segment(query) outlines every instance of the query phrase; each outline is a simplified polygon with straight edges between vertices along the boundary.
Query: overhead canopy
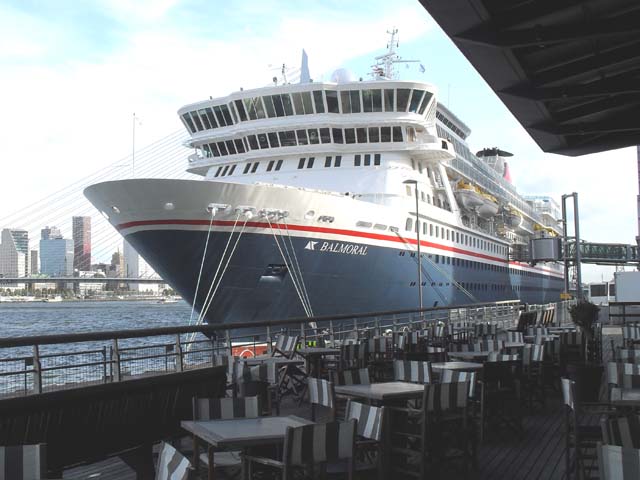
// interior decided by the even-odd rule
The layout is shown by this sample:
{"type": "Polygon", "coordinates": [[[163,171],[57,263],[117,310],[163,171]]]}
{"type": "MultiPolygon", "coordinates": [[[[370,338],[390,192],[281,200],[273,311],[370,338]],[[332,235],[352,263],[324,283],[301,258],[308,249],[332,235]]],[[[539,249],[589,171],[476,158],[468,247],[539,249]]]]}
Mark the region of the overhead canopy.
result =
{"type": "Polygon", "coordinates": [[[419,0],[544,151],[574,156],[640,144],[640,0],[419,0]]]}

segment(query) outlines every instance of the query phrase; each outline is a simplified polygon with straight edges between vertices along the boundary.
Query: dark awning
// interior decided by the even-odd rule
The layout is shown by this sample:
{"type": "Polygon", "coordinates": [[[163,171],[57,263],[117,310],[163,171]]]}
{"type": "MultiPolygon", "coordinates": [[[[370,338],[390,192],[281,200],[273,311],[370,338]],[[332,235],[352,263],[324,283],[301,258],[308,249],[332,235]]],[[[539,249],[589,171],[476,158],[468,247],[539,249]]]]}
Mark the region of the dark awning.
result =
{"type": "Polygon", "coordinates": [[[419,0],[544,151],[572,155],[579,155],[640,144],[640,0],[419,0]]]}

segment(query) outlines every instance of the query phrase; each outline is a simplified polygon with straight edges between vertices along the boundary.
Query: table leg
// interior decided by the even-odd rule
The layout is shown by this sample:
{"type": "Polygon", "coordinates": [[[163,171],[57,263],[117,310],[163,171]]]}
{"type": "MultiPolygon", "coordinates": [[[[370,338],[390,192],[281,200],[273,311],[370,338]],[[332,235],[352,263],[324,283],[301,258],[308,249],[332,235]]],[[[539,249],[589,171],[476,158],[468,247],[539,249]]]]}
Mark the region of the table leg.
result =
{"type": "Polygon", "coordinates": [[[199,444],[198,439],[196,435],[192,435],[193,452],[192,457],[192,463],[194,468],[196,472],[199,470],[199,444]]]}
{"type": "Polygon", "coordinates": [[[208,448],[208,461],[209,465],[208,472],[208,480],[215,480],[215,476],[214,457],[214,449],[211,445],[208,448]]]}

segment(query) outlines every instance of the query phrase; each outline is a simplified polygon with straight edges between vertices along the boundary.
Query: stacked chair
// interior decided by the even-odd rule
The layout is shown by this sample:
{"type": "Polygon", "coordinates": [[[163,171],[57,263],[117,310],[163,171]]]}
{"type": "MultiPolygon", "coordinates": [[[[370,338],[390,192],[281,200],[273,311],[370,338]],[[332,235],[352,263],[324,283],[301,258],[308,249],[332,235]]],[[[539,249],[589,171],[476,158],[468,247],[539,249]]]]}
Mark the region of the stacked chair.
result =
{"type": "Polygon", "coordinates": [[[37,480],[49,478],[47,475],[46,448],[45,444],[35,444],[33,445],[0,446],[0,478],[10,480],[37,480]]]}

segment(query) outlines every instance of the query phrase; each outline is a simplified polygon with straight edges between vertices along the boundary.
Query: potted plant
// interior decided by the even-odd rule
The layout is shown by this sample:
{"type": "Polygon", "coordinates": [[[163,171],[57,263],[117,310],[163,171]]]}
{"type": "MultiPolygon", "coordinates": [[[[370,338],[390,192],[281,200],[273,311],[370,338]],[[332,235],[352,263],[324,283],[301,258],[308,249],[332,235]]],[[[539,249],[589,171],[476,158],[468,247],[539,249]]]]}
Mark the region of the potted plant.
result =
{"type": "Polygon", "coordinates": [[[591,302],[583,300],[569,307],[569,312],[573,321],[581,330],[584,340],[584,355],[581,361],[575,363],[569,366],[569,373],[576,381],[579,397],[582,401],[595,402],[599,401],[599,393],[604,369],[598,360],[594,340],[594,332],[593,328],[598,319],[599,307],[591,302]]]}

